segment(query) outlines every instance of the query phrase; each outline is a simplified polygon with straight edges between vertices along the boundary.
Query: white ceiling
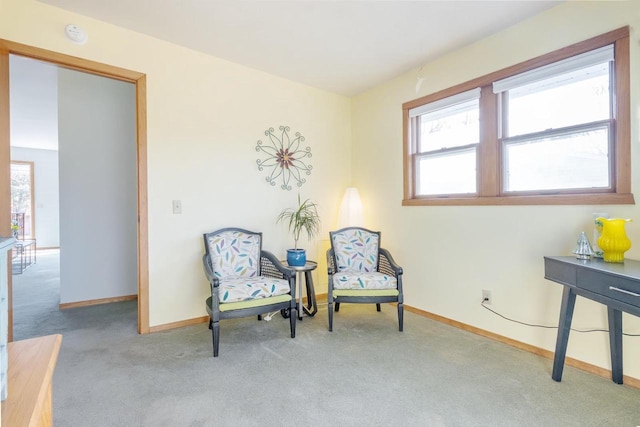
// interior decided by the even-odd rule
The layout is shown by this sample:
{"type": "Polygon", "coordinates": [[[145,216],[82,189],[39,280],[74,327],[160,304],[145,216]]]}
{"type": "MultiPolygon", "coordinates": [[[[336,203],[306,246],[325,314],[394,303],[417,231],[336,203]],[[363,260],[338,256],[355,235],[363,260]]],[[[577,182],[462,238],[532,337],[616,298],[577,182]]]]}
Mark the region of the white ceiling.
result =
{"type": "MultiPolygon", "coordinates": [[[[314,87],[349,96],[360,93],[389,79],[420,66],[446,52],[471,43],[535,15],[562,2],[541,0],[500,1],[356,0],[81,0],[39,0],[45,3],[168,41],[314,87]]],[[[84,27],[80,19],[72,24],[84,27]]]]}
{"type": "MultiPolygon", "coordinates": [[[[398,75],[418,67],[442,54],[476,41],[563,2],[540,0],[518,1],[338,0],[39,0],[45,3],[88,16],[311,86],[347,96],[358,94],[398,75]]],[[[57,67],[37,61],[14,56],[10,60],[11,106],[11,145],[32,148],[57,149],[57,67]]],[[[80,19],[75,25],[84,26],[80,19]]]]}

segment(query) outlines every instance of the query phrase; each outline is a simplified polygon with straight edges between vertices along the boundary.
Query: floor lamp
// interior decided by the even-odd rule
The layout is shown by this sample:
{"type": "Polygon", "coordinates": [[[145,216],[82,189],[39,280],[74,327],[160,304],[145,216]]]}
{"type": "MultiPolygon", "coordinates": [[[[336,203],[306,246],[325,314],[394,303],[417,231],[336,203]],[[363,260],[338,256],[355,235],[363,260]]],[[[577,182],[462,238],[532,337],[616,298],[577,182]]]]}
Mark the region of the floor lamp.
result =
{"type": "Polygon", "coordinates": [[[338,224],[338,229],[351,226],[357,226],[361,227],[364,223],[363,218],[362,206],[359,194],[357,188],[353,187],[347,188],[343,197],[340,209],[338,224]]]}

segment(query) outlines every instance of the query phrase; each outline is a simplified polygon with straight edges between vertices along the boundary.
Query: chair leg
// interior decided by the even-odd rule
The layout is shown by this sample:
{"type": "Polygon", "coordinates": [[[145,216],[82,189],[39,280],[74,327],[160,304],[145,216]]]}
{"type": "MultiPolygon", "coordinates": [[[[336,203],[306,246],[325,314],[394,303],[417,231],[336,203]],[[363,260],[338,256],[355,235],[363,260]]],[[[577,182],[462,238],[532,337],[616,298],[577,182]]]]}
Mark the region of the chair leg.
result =
{"type": "Polygon", "coordinates": [[[398,303],[398,313],[399,327],[399,331],[402,332],[403,330],[403,303],[398,303]]]}
{"type": "Polygon", "coordinates": [[[338,312],[340,307],[340,303],[336,302],[335,305],[335,312],[338,312]]]}
{"type": "Polygon", "coordinates": [[[290,323],[291,338],[295,338],[296,326],[296,320],[297,316],[296,309],[292,307],[291,312],[289,317],[290,323]]]}
{"type": "Polygon", "coordinates": [[[329,300],[328,307],[328,328],[329,332],[332,332],[333,320],[333,303],[330,301],[329,300]]]}
{"type": "Polygon", "coordinates": [[[213,340],[213,353],[214,357],[218,357],[218,352],[220,336],[219,322],[215,322],[214,321],[212,330],[213,340]]]}
{"type": "Polygon", "coordinates": [[[377,312],[380,312],[381,311],[381,307],[380,303],[376,303],[376,308],[377,312]]]}

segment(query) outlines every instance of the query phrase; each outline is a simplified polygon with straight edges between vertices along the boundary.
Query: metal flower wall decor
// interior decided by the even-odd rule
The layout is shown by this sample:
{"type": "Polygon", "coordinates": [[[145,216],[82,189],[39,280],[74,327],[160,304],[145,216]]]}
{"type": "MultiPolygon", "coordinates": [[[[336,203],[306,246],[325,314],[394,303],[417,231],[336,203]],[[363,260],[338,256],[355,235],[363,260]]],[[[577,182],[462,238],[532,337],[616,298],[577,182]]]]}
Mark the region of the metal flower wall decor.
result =
{"type": "Polygon", "coordinates": [[[312,165],[304,159],[310,159],[312,156],[310,147],[301,147],[305,139],[299,132],[295,132],[293,139],[289,134],[291,128],[287,126],[279,126],[280,134],[276,134],[273,128],[270,128],[265,131],[265,135],[269,138],[269,143],[264,144],[262,140],[257,141],[256,151],[266,154],[266,158],[256,160],[259,171],[267,170],[269,172],[265,179],[272,187],[279,183],[282,190],[292,190],[291,183],[301,187],[306,181],[303,175],[311,175],[312,165]]]}

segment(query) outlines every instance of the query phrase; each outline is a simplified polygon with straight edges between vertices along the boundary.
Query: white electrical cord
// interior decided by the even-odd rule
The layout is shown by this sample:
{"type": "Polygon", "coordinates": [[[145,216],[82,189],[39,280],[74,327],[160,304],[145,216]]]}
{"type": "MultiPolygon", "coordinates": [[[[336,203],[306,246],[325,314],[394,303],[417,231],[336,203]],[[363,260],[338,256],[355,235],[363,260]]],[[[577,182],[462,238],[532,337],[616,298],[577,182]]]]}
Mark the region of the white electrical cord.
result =
{"type": "MultiPolygon", "coordinates": [[[[271,312],[263,316],[263,320],[267,321],[267,322],[271,320],[273,316],[280,312],[278,311],[274,311],[276,312],[271,312]]],[[[326,306],[329,304],[325,302],[326,303],[319,303],[316,305],[320,307],[322,306],[326,306]]]]}
{"type": "Polygon", "coordinates": [[[268,321],[266,322],[270,321],[275,314],[279,312],[277,310],[276,312],[272,312],[267,314],[268,315],[263,316],[263,320],[268,321]]]}

